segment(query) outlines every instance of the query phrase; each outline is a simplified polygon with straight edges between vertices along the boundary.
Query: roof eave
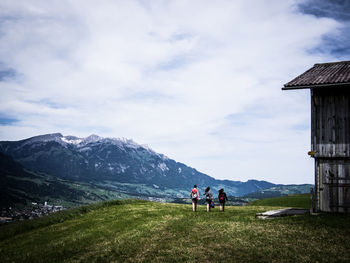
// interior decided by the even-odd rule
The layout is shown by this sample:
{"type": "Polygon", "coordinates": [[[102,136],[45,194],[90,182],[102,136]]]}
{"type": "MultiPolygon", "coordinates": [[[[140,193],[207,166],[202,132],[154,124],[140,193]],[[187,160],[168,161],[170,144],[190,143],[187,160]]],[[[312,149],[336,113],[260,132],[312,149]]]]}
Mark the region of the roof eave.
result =
{"type": "Polygon", "coordinates": [[[284,90],[290,90],[303,89],[320,88],[324,88],[338,86],[350,86],[350,83],[348,82],[344,83],[332,83],[328,84],[310,85],[303,85],[289,86],[283,85],[285,86],[281,89],[284,90]]]}

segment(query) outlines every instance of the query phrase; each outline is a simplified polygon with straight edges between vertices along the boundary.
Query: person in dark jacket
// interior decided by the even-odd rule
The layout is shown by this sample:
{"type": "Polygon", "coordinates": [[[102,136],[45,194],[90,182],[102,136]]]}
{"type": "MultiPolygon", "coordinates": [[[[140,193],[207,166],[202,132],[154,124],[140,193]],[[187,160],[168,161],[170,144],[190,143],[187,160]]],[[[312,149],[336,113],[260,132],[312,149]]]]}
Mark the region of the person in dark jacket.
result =
{"type": "Polygon", "coordinates": [[[225,203],[228,199],[226,193],[225,193],[223,188],[218,191],[219,192],[218,197],[220,205],[220,211],[224,212],[222,211],[224,211],[225,203]]]}
{"type": "Polygon", "coordinates": [[[210,211],[211,206],[210,206],[213,200],[213,195],[210,190],[210,189],[209,185],[205,190],[204,196],[205,194],[206,198],[206,202],[207,212],[211,212],[210,211]]]}

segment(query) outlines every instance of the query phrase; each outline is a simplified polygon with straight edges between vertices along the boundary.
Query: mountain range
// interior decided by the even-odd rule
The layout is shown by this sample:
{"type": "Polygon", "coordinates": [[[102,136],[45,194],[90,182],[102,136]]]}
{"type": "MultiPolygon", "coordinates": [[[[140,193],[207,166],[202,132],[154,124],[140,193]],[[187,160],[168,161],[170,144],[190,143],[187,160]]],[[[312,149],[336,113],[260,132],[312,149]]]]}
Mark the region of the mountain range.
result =
{"type": "Polygon", "coordinates": [[[59,133],[38,136],[18,141],[0,141],[1,184],[2,196],[7,196],[2,203],[7,205],[13,202],[23,202],[48,199],[56,202],[61,201],[77,203],[84,203],[93,201],[128,197],[167,198],[179,198],[188,197],[190,190],[196,183],[201,191],[207,186],[212,187],[214,194],[219,188],[224,188],[227,194],[233,196],[239,196],[279,186],[265,181],[249,180],[245,182],[225,180],[218,180],[156,152],[144,145],[137,144],[133,140],[113,138],[103,138],[96,135],[91,135],[85,138],[80,138],[73,136],[64,136],[59,133]]]}

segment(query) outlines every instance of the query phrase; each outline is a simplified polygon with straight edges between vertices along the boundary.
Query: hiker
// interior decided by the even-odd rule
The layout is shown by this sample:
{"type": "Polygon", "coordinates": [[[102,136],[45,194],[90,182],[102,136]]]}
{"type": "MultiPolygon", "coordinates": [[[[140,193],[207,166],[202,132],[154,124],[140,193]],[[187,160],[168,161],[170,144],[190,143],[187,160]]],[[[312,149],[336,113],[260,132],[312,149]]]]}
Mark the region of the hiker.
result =
{"type": "Polygon", "coordinates": [[[229,201],[228,200],[226,193],[225,193],[223,188],[218,191],[219,193],[218,197],[220,205],[220,211],[224,212],[225,201],[229,201]]]}
{"type": "Polygon", "coordinates": [[[205,190],[204,196],[205,194],[206,198],[206,202],[207,212],[210,212],[211,206],[211,204],[213,200],[213,196],[210,190],[210,189],[209,185],[205,190]]]}
{"type": "Polygon", "coordinates": [[[197,185],[194,185],[194,188],[191,190],[191,194],[190,194],[192,201],[192,209],[195,213],[197,210],[197,204],[199,197],[199,192],[197,188],[197,185]]]}

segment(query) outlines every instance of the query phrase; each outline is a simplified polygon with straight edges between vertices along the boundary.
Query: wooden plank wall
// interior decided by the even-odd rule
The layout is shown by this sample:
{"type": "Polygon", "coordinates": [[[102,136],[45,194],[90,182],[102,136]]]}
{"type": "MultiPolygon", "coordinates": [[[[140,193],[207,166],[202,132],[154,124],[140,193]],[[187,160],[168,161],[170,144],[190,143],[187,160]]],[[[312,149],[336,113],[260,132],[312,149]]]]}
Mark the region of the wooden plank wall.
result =
{"type": "Polygon", "coordinates": [[[318,162],[318,167],[317,167],[319,179],[318,200],[318,206],[321,211],[332,212],[350,212],[350,163],[346,160],[324,159],[320,159],[318,162]]]}
{"type": "Polygon", "coordinates": [[[350,89],[343,89],[339,88],[325,89],[320,88],[312,91],[312,136],[312,149],[315,153],[315,157],[350,157],[350,119],[349,121],[350,113],[350,89]]]}
{"type": "Polygon", "coordinates": [[[319,210],[330,212],[350,212],[350,118],[350,89],[333,87],[332,89],[320,88],[311,90],[312,95],[311,99],[312,124],[311,138],[312,144],[312,150],[316,159],[316,184],[317,206],[319,210]]]}

